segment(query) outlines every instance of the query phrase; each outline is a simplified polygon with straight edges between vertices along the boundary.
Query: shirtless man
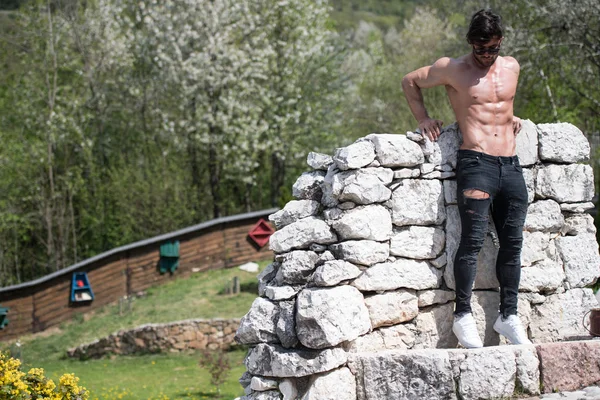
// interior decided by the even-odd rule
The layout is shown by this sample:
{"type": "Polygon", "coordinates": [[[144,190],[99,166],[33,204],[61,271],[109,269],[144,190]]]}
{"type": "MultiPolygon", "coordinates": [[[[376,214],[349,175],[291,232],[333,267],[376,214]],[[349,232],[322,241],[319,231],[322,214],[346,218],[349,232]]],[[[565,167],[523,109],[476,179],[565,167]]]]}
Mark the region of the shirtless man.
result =
{"type": "Polygon", "coordinates": [[[527,208],[527,191],[518,157],[515,154],[517,134],[521,127],[520,119],[513,115],[513,106],[520,67],[515,58],[498,55],[503,39],[500,17],[487,10],[480,10],[472,18],[467,36],[472,52],[456,59],[445,57],[438,60],[432,65],[420,68],[406,75],[402,81],[405,96],[422,133],[432,140],[438,140],[442,121],[430,118],[425,108],[421,89],[444,85],[446,89],[463,137],[457,160],[457,197],[462,230],[461,239],[454,262],[454,272],[456,284],[456,302],[453,331],[463,347],[472,348],[483,347],[471,310],[470,300],[477,267],[477,258],[487,233],[490,210],[498,235],[500,246],[497,259],[496,272],[500,287],[500,313],[493,328],[514,344],[530,343],[517,315],[517,299],[521,267],[520,260],[523,227],[527,208]]]}

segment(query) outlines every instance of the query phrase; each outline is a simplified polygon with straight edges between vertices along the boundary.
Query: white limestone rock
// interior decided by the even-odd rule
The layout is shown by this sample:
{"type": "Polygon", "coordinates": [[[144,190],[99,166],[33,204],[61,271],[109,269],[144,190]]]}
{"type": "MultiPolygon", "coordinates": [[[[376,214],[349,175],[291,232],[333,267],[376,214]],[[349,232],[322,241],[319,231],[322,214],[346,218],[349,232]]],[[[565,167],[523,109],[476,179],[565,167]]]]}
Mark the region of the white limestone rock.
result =
{"type": "Polygon", "coordinates": [[[523,176],[525,181],[528,194],[528,203],[532,203],[535,199],[536,183],[537,173],[537,169],[533,168],[523,168],[523,176]]]}
{"type": "Polygon", "coordinates": [[[418,307],[420,308],[427,307],[438,304],[444,304],[454,300],[455,298],[455,292],[447,290],[427,290],[418,292],[418,307]]]}
{"type": "Polygon", "coordinates": [[[525,393],[531,395],[536,395],[540,394],[540,376],[539,361],[535,347],[528,345],[522,345],[520,346],[515,346],[514,350],[516,361],[516,385],[525,393]]]}
{"type": "Polygon", "coordinates": [[[375,353],[362,353],[352,354],[349,359],[349,368],[356,376],[358,400],[409,399],[448,400],[456,400],[452,370],[447,352],[443,351],[429,350],[414,351],[408,352],[400,350],[375,353]]]}
{"type": "Polygon", "coordinates": [[[530,331],[530,337],[535,343],[546,342],[551,342],[576,338],[590,335],[583,326],[582,322],[584,315],[589,309],[598,307],[598,303],[591,289],[582,289],[576,288],[560,294],[556,294],[548,296],[545,302],[532,307],[531,322],[529,327],[530,331]]]}
{"type": "Polygon", "coordinates": [[[516,366],[516,360],[514,352],[511,347],[505,346],[492,349],[478,349],[466,351],[462,350],[449,350],[451,363],[457,363],[456,369],[460,370],[460,377],[458,380],[457,390],[461,399],[468,400],[491,399],[508,398],[512,397],[515,387],[515,378],[517,373],[516,366]],[[453,357],[453,353],[461,354],[461,357],[453,357]]]}
{"type": "Polygon", "coordinates": [[[389,244],[368,240],[351,241],[353,240],[330,245],[330,249],[337,259],[343,259],[352,263],[369,266],[378,263],[383,262],[389,257],[389,244]]]}
{"type": "Polygon", "coordinates": [[[560,237],[556,239],[556,247],[560,256],[564,263],[564,268],[567,281],[571,288],[578,287],[585,287],[595,282],[600,275],[600,256],[598,250],[598,245],[595,234],[591,233],[583,233],[576,236],[570,236],[560,237]]]}
{"type": "Polygon", "coordinates": [[[326,174],[322,171],[312,171],[303,173],[296,181],[293,185],[292,190],[292,194],[295,198],[320,201],[322,195],[321,184],[323,181],[326,174]]]}
{"type": "Polygon", "coordinates": [[[434,171],[436,166],[435,164],[428,163],[424,163],[419,166],[421,174],[427,174],[434,171]]]}
{"type": "Polygon", "coordinates": [[[359,337],[352,341],[346,342],[344,346],[345,350],[350,353],[371,352],[375,352],[384,350],[409,349],[414,345],[415,339],[414,333],[404,324],[390,326],[377,329],[365,335],[359,337]]]}
{"type": "Polygon", "coordinates": [[[278,392],[280,391],[274,390],[271,390],[267,391],[261,392],[251,391],[247,396],[242,396],[241,400],[282,400],[281,393],[278,392]]]}
{"type": "Polygon", "coordinates": [[[357,169],[368,165],[375,160],[375,147],[371,141],[363,140],[354,143],[346,147],[336,149],[333,159],[334,163],[340,170],[357,169]]]}
{"type": "Polygon", "coordinates": [[[552,238],[555,234],[540,232],[531,232],[523,231],[523,243],[521,255],[521,265],[524,267],[528,267],[534,264],[548,259],[551,260],[558,260],[558,255],[556,249],[555,242],[552,238]]]}
{"type": "Polygon", "coordinates": [[[275,262],[268,265],[264,270],[259,273],[257,277],[258,283],[258,292],[259,296],[265,296],[266,287],[270,285],[274,280],[276,276],[277,270],[280,264],[279,262],[275,262]]]}
{"type": "Polygon", "coordinates": [[[416,178],[420,176],[420,170],[417,168],[402,168],[402,169],[394,171],[394,179],[403,179],[416,178]]]}
{"type": "Polygon", "coordinates": [[[450,178],[453,178],[457,175],[453,172],[445,172],[437,170],[431,172],[426,174],[422,174],[421,177],[424,179],[440,179],[442,180],[450,178]]]}
{"type": "Polygon", "coordinates": [[[255,376],[251,378],[250,388],[255,391],[265,391],[278,388],[278,382],[275,380],[262,377],[255,376]]]}
{"type": "Polygon", "coordinates": [[[278,303],[279,307],[279,314],[275,328],[275,332],[282,346],[286,348],[290,348],[295,347],[298,343],[298,339],[296,335],[295,320],[295,299],[290,301],[281,301],[278,303]]]}
{"type": "Polygon", "coordinates": [[[332,156],[325,154],[313,152],[309,152],[307,159],[307,164],[314,169],[319,170],[327,170],[329,166],[334,162],[332,156]]]}
{"type": "Polygon", "coordinates": [[[359,276],[361,273],[360,269],[352,263],[342,260],[334,260],[326,262],[322,265],[318,267],[312,277],[312,283],[318,286],[335,286],[344,281],[353,279],[359,276]]]}
{"type": "Polygon", "coordinates": [[[393,191],[391,199],[386,204],[392,211],[392,223],[398,226],[413,225],[440,225],[445,219],[445,213],[442,183],[438,180],[407,179],[401,181],[399,186],[393,191]]]}
{"type": "Polygon", "coordinates": [[[322,350],[286,349],[279,346],[261,343],[250,350],[245,360],[245,364],[247,369],[251,374],[269,377],[302,377],[332,370],[346,363],[347,359],[346,352],[341,348],[330,348],[322,350]]]}
{"type": "MultiPolygon", "coordinates": [[[[454,267],[454,259],[460,243],[461,231],[462,231],[458,207],[454,205],[446,206],[447,221],[446,219],[446,246],[447,264],[444,270],[444,281],[449,288],[455,290],[454,267]]],[[[482,249],[479,254],[478,259],[476,275],[474,285],[474,289],[494,289],[500,287],[496,277],[496,271],[495,267],[497,254],[497,250],[490,235],[486,235],[482,249]]]]}
{"type": "Polygon", "coordinates": [[[594,219],[591,215],[587,214],[575,214],[570,216],[565,219],[565,224],[563,228],[562,233],[568,235],[577,235],[581,234],[588,233],[596,234],[596,228],[594,224],[594,219]]]}
{"type": "Polygon", "coordinates": [[[337,242],[338,238],[325,221],[314,217],[308,217],[290,224],[275,232],[270,237],[270,249],[277,253],[284,253],[294,249],[298,249],[307,248],[311,243],[325,244],[329,244],[337,242]]]}
{"type": "Polygon", "coordinates": [[[279,306],[271,301],[261,297],[259,297],[254,300],[248,313],[241,319],[240,324],[235,336],[235,341],[241,344],[270,343],[277,343],[279,340],[277,336],[275,327],[279,316],[279,306]]]}
{"type": "Polygon", "coordinates": [[[595,208],[595,206],[593,202],[585,202],[583,203],[561,203],[560,206],[561,210],[565,212],[574,213],[583,213],[587,211],[595,208]]]}
{"type": "Polygon", "coordinates": [[[522,166],[527,166],[535,164],[538,160],[538,130],[535,124],[529,120],[521,120],[522,124],[521,129],[516,138],[516,153],[519,158],[520,164],[522,166]]]}
{"type": "Polygon", "coordinates": [[[348,201],[341,203],[336,206],[341,210],[348,210],[352,209],[356,207],[356,203],[348,201]]]}
{"type": "Polygon", "coordinates": [[[560,232],[564,224],[564,218],[559,204],[553,200],[541,200],[532,203],[528,208],[524,229],[528,231],[560,232]]]}
{"type": "Polygon", "coordinates": [[[457,184],[456,180],[445,180],[443,181],[443,185],[445,204],[448,205],[453,204],[457,204],[457,184]]]}
{"type": "Polygon", "coordinates": [[[435,268],[425,261],[421,261],[406,259],[398,259],[393,262],[386,262],[373,265],[362,273],[352,284],[361,291],[379,291],[392,290],[403,288],[419,290],[440,288],[442,272],[435,268]]]}
{"type": "Polygon", "coordinates": [[[339,203],[338,199],[344,187],[343,182],[344,178],[348,175],[341,171],[337,167],[335,163],[329,166],[322,183],[321,186],[322,193],[321,202],[325,207],[334,207],[339,203]]]}
{"type": "Polygon", "coordinates": [[[390,241],[390,254],[403,257],[417,259],[433,259],[439,256],[444,249],[445,241],[445,235],[444,230],[439,227],[410,226],[395,229],[390,241]]]}
{"type": "Polygon", "coordinates": [[[417,316],[419,310],[417,297],[413,291],[395,291],[369,296],[365,298],[365,304],[369,312],[372,327],[375,328],[382,326],[394,325],[411,320],[417,316]]]}
{"type": "Polygon", "coordinates": [[[267,286],[265,289],[265,296],[271,300],[276,301],[287,300],[292,298],[298,293],[302,286],[289,286],[267,286]]]}
{"type": "Polygon", "coordinates": [[[314,200],[292,200],[286,204],[284,208],[269,216],[269,220],[274,223],[278,230],[279,229],[296,221],[303,218],[316,215],[319,210],[319,202],[314,200]]]}
{"type": "Polygon", "coordinates": [[[364,297],[357,289],[350,286],[340,286],[333,288],[306,288],[298,294],[296,302],[296,327],[298,339],[304,346],[315,349],[320,349],[334,346],[344,341],[351,340],[369,331],[371,327],[368,311],[364,303],[364,297]]]}
{"type": "Polygon", "coordinates": [[[553,260],[549,259],[544,259],[530,266],[521,269],[521,276],[519,290],[531,292],[554,292],[560,287],[561,287],[565,278],[565,274],[560,264],[553,260]]]}
{"type": "Polygon", "coordinates": [[[443,252],[439,257],[435,259],[430,261],[431,265],[439,269],[445,267],[443,266],[447,265],[447,256],[446,252],[443,252]]]}
{"type": "Polygon", "coordinates": [[[341,217],[332,223],[332,227],[337,233],[340,240],[359,239],[381,241],[385,241],[389,239],[392,233],[392,223],[390,214],[386,208],[380,205],[371,205],[358,207],[343,213],[341,217]]]}
{"type": "Polygon", "coordinates": [[[363,205],[387,201],[391,196],[391,190],[386,186],[392,182],[394,172],[388,168],[365,168],[349,172],[343,174],[343,188],[338,198],[339,201],[349,201],[354,203],[363,205]]]}
{"type": "Polygon", "coordinates": [[[594,183],[592,166],[580,164],[571,164],[569,165],[546,165],[538,170],[536,186],[536,194],[542,198],[550,198],[560,203],[570,203],[587,202],[591,201],[594,195],[594,183]]]}
{"type": "Polygon", "coordinates": [[[424,162],[424,155],[419,145],[408,139],[405,135],[387,134],[371,134],[366,137],[375,145],[376,158],[383,167],[409,167],[416,166],[424,162]]]}
{"type": "Polygon", "coordinates": [[[462,143],[462,135],[456,122],[446,127],[442,128],[441,134],[437,141],[432,143],[426,138],[420,146],[425,154],[427,151],[426,162],[441,166],[445,165],[449,165],[452,169],[456,169],[457,153],[462,143]],[[427,149],[429,147],[432,149],[427,149]]]}
{"type": "Polygon", "coordinates": [[[452,331],[454,306],[453,302],[441,305],[438,305],[428,308],[420,310],[420,311],[414,322],[415,326],[415,343],[413,347],[415,349],[446,348],[455,348],[458,344],[457,338],[452,331]]]}
{"type": "Polygon", "coordinates": [[[356,381],[354,376],[348,368],[343,367],[335,370],[320,374],[311,377],[308,390],[301,399],[304,400],[356,400],[356,381]]]}
{"type": "Polygon", "coordinates": [[[567,123],[555,123],[551,124],[538,124],[539,136],[539,153],[541,161],[549,161],[563,163],[575,163],[589,160],[590,152],[590,146],[588,141],[584,134],[574,125],[567,123]]]}
{"type": "MultiPolygon", "coordinates": [[[[279,385],[279,389],[283,396],[283,400],[297,400],[298,392],[296,382],[298,380],[294,379],[286,378],[281,381],[279,385]]],[[[303,378],[306,379],[308,378],[303,378]]]]}
{"type": "Polygon", "coordinates": [[[279,285],[294,284],[303,284],[307,282],[316,267],[316,263],[319,259],[319,255],[312,251],[295,250],[285,254],[282,258],[281,264],[277,272],[276,280],[279,285]]]}

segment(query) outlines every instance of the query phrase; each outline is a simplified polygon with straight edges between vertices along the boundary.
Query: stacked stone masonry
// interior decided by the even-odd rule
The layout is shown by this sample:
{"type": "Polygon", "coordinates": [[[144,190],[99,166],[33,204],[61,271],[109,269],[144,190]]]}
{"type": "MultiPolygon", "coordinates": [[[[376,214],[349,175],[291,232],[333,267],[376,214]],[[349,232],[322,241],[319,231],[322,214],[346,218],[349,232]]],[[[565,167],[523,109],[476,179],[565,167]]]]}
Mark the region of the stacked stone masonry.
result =
{"type": "MultiPolygon", "coordinates": [[[[279,228],[270,238],[270,248],[276,253],[274,262],[259,275],[259,295],[237,330],[236,341],[251,346],[246,361],[247,372],[240,381],[247,392],[245,399],[311,399],[456,398],[451,396],[413,395],[428,390],[459,394],[463,398],[492,398],[510,395],[516,390],[537,394],[540,377],[526,375],[540,370],[536,349],[507,346],[467,352],[463,350],[432,350],[457,348],[457,341],[452,332],[454,293],[453,259],[459,243],[461,231],[456,201],[455,167],[462,136],[456,123],[445,128],[438,141],[433,143],[414,132],[403,134],[371,134],[335,152],[334,156],[310,153],[307,161],[312,170],[301,175],[292,188],[295,199],[269,218],[279,228]],[[507,370],[506,382],[489,378],[490,397],[478,397],[479,387],[470,380],[482,371],[492,371],[507,370]],[[400,387],[403,383],[394,377],[404,375],[413,386],[407,393],[400,387]],[[437,375],[437,387],[428,389],[424,375],[437,375]],[[366,387],[370,381],[390,383],[372,390],[366,387]]],[[[522,276],[519,297],[519,315],[533,344],[573,340],[588,335],[581,323],[585,312],[599,305],[590,287],[600,274],[600,260],[593,219],[586,211],[593,208],[594,184],[592,168],[588,165],[590,146],[582,132],[571,124],[536,124],[525,120],[517,139],[517,155],[527,184],[529,199],[522,255],[522,276]]],[[[480,254],[472,301],[474,315],[485,346],[505,344],[491,328],[498,314],[499,296],[495,270],[494,229],[493,225],[480,254]]]]}
{"type": "Polygon", "coordinates": [[[99,339],[87,344],[82,345],[67,351],[68,356],[81,359],[98,358],[108,355],[122,355],[167,352],[176,352],[190,350],[208,349],[212,350],[221,349],[225,350],[235,345],[234,336],[240,324],[240,319],[192,319],[163,324],[146,324],[131,330],[121,330],[104,338],[99,339]]]}

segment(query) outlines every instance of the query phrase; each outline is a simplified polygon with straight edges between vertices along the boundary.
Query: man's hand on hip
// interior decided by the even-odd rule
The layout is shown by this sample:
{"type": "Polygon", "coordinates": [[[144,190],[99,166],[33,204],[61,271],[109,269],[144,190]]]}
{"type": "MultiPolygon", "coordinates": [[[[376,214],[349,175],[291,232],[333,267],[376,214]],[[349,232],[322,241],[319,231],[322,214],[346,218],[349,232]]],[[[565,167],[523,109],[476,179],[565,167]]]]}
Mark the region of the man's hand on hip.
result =
{"type": "Polygon", "coordinates": [[[519,117],[513,116],[512,127],[513,125],[513,131],[515,136],[520,132],[522,125],[521,120],[519,117]]]}
{"type": "Polygon", "coordinates": [[[423,135],[428,137],[432,141],[436,141],[439,136],[440,136],[441,132],[441,128],[443,124],[442,120],[438,120],[427,118],[419,122],[419,128],[422,134],[423,135]]]}

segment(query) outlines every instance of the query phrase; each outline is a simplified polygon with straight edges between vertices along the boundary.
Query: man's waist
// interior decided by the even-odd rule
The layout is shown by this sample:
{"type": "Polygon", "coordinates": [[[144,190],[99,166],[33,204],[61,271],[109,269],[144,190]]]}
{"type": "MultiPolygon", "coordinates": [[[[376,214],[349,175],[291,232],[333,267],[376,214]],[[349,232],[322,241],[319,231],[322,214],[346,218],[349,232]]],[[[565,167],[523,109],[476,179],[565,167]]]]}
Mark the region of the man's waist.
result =
{"type": "Polygon", "coordinates": [[[483,160],[500,163],[501,164],[514,164],[519,162],[517,155],[507,156],[497,156],[474,150],[466,149],[458,149],[458,158],[469,157],[476,157],[483,160]]]}

